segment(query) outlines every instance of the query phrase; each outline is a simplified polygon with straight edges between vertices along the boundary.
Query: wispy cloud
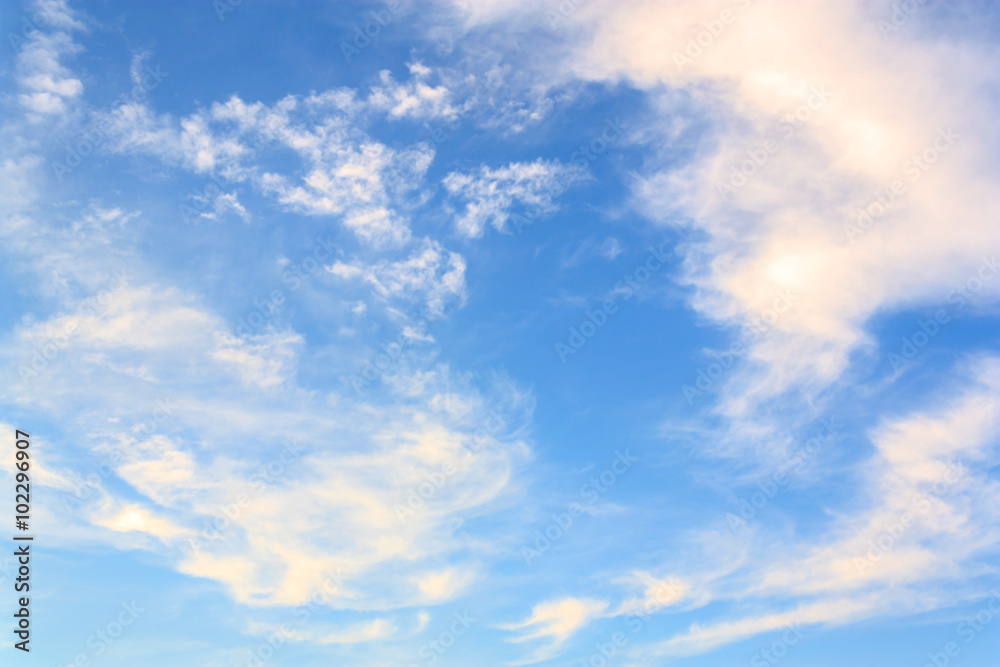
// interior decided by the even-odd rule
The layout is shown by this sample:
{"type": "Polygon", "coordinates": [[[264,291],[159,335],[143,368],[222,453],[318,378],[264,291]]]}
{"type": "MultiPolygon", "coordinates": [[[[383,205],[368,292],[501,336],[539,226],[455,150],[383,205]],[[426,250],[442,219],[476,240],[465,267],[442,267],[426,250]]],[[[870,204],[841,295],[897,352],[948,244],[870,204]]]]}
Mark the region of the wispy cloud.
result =
{"type": "Polygon", "coordinates": [[[541,214],[549,214],[556,210],[555,199],[568,188],[584,179],[585,175],[576,165],[565,165],[557,161],[538,160],[531,163],[514,163],[494,169],[482,164],[478,172],[468,173],[453,172],[444,177],[444,186],[452,197],[466,203],[455,221],[456,229],[464,235],[475,238],[482,236],[488,224],[499,231],[506,231],[513,207],[517,205],[538,209],[541,214]]]}
{"type": "Polygon", "coordinates": [[[510,663],[512,665],[524,665],[533,664],[554,658],[561,652],[565,643],[577,632],[583,629],[592,621],[600,617],[607,607],[607,603],[591,599],[563,598],[539,604],[532,608],[531,616],[522,621],[502,626],[506,630],[520,632],[518,636],[510,640],[514,642],[532,642],[540,640],[544,643],[532,653],[524,658],[510,663]]]}

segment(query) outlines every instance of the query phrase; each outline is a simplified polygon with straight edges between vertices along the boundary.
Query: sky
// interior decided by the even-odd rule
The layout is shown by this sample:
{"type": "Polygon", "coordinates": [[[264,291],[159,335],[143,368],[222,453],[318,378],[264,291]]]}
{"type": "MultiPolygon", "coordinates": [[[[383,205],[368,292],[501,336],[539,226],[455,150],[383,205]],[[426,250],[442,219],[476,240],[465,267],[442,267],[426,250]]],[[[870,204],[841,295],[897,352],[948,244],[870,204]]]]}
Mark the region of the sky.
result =
{"type": "Polygon", "coordinates": [[[0,612],[10,621],[19,607],[14,550],[16,431],[30,433],[30,653],[5,629],[2,665],[258,667],[262,665],[648,667],[667,665],[990,667],[1000,651],[1000,188],[1000,4],[982,1],[596,0],[391,0],[387,3],[212,0],[165,2],[13,0],[0,6],[0,442],[7,536],[0,560],[0,612]]]}

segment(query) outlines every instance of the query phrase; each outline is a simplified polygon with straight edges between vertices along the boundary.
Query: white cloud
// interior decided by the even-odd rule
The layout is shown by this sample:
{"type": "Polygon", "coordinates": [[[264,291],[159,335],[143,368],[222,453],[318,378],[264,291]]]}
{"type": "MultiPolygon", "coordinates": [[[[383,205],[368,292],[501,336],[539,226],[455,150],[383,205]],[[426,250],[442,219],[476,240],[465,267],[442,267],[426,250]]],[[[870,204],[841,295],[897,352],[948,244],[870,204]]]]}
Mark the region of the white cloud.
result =
{"type": "MultiPolygon", "coordinates": [[[[242,336],[199,295],[151,280],[135,246],[134,213],[94,204],[70,220],[10,210],[3,220],[4,247],[19,258],[48,304],[13,327],[4,346],[6,402],[30,404],[76,426],[75,450],[37,481],[65,492],[83,487],[79,461],[98,461],[102,475],[118,480],[82,498],[79,513],[37,509],[66,545],[97,542],[156,551],[180,572],[221,582],[245,605],[294,605],[308,600],[328,570],[343,568],[350,583],[329,604],[339,608],[378,609],[442,602],[475,580],[485,543],[460,530],[466,517],[486,513],[517,489],[513,473],[530,455],[524,441],[497,433],[473,450],[469,445],[485,418],[486,396],[507,401],[504,386],[479,389],[442,367],[422,373],[422,382],[401,398],[385,397],[378,404],[298,385],[296,374],[305,345],[277,316],[258,334],[242,336]],[[452,471],[445,484],[403,523],[397,510],[447,463],[452,471]],[[166,396],[176,404],[175,412],[150,433],[143,426],[156,401],[166,396]],[[42,358],[41,367],[15,390],[17,367],[42,358]],[[275,459],[292,432],[302,448],[287,460],[275,459]],[[128,278],[117,285],[107,273],[110,260],[120,261],[128,278]],[[432,398],[448,394],[469,410],[446,410],[432,398]],[[59,343],[52,357],[41,355],[55,338],[59,343]],[[229,526],[216,536],[211,530],[224,518],[229,526]],[[113,424],[99,415],[115,414],[113,424]]],[[[365,242],[379,246],[405,245],[410,238],[406,212],[434,153],[425,144],[393,149],[368,137],[353,117],[359,104],[351,91],[340,90],[264,104],[233,99],[180,118],[155,113],[145,102],[119,105],[95,119],[111,123],[107,145],[112,151],[150,155],[170,166],[229,179],[235,188],[211,199],[209,213],[249,215],[238,199],[240,184],[249,185],[308,215],[336,215],[365,242]],[[270,149],[289,149],[301,159],[302,172],[271,174],[262,159],[270,149]]],[[[400,260],[363,263],[365,278],[387,298],[414,299],[440,315],[448,303],[464,300],[464,259],[425,239],[400,260]]],[[[5,159],[2,188],[32,204],[22,180],[36,186],[41,158],[21,155],[5,159]]],[[[333,643],[375,640],[397,632],[389,618],[308,639],[333,643]]],[[[49,68],[59,76],[27,82],[40,91],[72,97],[77,89],[68,74],[49,68]]],[[[531,409],[517,396],[510,400],[510,419],[531,409]]],[[[433,343],[431,336],[406,326],[405,336],[433,343]]]]}
{"type": "MultiPolygon", "coordinates": [[[[235,184],[247,182],[288,209],[309,216],[336,216],[363,241],[377,247],[405,245],[411,235],[406,213],[435,154],[430,145],[421,143],[395,149],[368,137],[362,129],[361,110],[352,91],[335,90],[305,98],[290,95],[269,106],[257,102],[248,104],[236,96],[177,120],[166,114],[157,116],[146,104],[125,104],[100,117],[110,125],[110,145],[113,152],[150,154],[170,164],[199,173],[217,174],[235,184]],[[303,168],[292,173],[274,172],[265,157],[280,148],[292,149],[300,158],[303,168]]],[[[215,197],[209,218],[231,209],[247,220],[249,215],[232,192],[215,197]]],[[[410,110],[405,100],[398,102],[410,110]]]]}
{"type": "MultiPolygon", "coordinates": [[[[959,393],[953,400],[941,402],[936,395],[929,398],[932,408],[885,421],[870,433],[875,453],[858,467],[857,487],[862,505],[852,510],[840,510],[822,532],[829,538],[820,542],[797,539],[795,535],[758,534],[742,547],[748,551],[738,570],[697,576],[698,586],[715,598],[786,600],[783,609],[692,626],[690,630],[649,649],[655,655],[694,653],[788,624],[841,624],[879,615],[907,613],[955,603],[974,595],[976,577],[987,571],[985,563],[995,556],[1000,540],[1000,514],[992,500],[1000,490],[989,471],[1000,441],[1000,357],[986,356],[971,359],[967,375],[951,379],[942,391],[959,393]]],[[[732,553],[735,535],[716,544],[715,548],[732,553]]]]}
{"type": "Polygon", "coordinates": [[[307,625],[299,625],[293,626],[252,622],[248,624],[247,630],[252,634],[263,637],[278,634],[288,641],[303,642],[330,645],[350,645],[383,640],[397,635],[400,630],[392,618],[376,618],[371,620],[335,627],[324,627],[315,620],[311,620],[307,625]]]}
{"type": "Polygon", "coordinates": [[[426,604],[439,603],[446,600],[454,598],[462,594],[467,584],[471,582],[474,577],[474,573],[470,571],[461,571],[455,568],[448,568],[441,571],[422,574],[415,582],[426,604]]]}
{"type": "Polygon", "coordinates": [[[530,163],[519,162],[495,169],[482,165],[476,173],[450,172],[443,182],[451,197],[466,203],[454,222],[457,230],[468,237],[476,238],[483,235],[486,225],[491,225],[499,231],[506,231],[508,221],[516,205],[530,210],[532,219],[540,215],[549,214],[556,210],[555,199],[567,189],[584,178],[583,172],[576,166],[564,165],[557,161],[547,161],[540,159],[530,163]]]}
{"type": "Polygon", "coordinates": [[[690,585],[676,578],[659,578],[646,571],[637,571],[616,582],[623,585],[627,585],[631,588],[639,588],[643,594],[639,596],[628,598],[621,603],[611,615],[617,616],[628,614],[652,614],[679,603],[690,595],[690,585]]]}
{"type": "Polygon", "coordinates": [[[293,185],[286,177],[266,172],[261,179],[263,189],[294,210],[311,215],[341,215],[345,226],[351,229],[362,239],[375,245],[401,245],[410,239],[410,231],[404,217],[390,205],[409,188],[405,183],[416,183],[422,178],[433,156],[433,151],[427,147],[419,146],[407,151],[396,151],[376,142],[367,141],[358,145],[341,147],[326,152],[302,180],[302,185],[293,185]]]}
{"type": "MultiPolygon", "coordinates": [[[[853,353],[873,351],[874,342],[866,327],[872,315],[925,303],[941,302],[1000,245],[1000,195],[996,191],[998,133],[989,112],[992,105],[983,63],[993,61],[989,45],[919,34],[917,26],[930,12],[911,18],[913,32],[885,40],[874,23],[891,12],[890,4],[826,1],[805,6],[769,0],[712,4],[691,0],[679,2],[577,2],[549,23],[553,35],[518,63],[540,85],[585,81],[625,83],[645,92],[655,109],[633,133],[652,153],[633,180],[634,206],[660,226],[681,226],[699,240],[685,243],[686,279],[694,289],[692,306],[718,324],[740,327],[767,310],[777,289],[791,289],[801,297],[793,315],[781,318],[769,332],[752,341],[747,372],[733,372],[724,383],[720,411],[750,419],[754,407],[787,391],[813,394],[841,378],[853,353]],[[849,241],[844,227],[850,224],[898,179],[905,189],[868,231],[849,241]],[[723,198],[718,188],[742,168],[754,172],[723,198]],[[692,157],[678,160],[676,149],[681,143],[694,146],[692,157]],[[950,128],[955,138],[950,145],[939,137],[950,128]],[[912,160],[927,152],[921,168],[912,160]]],[[[456,3],[471,29],[491,23],[513,29],[539,19],[540,11],[530,2],[456,3]]],[[[459,228],[477,236],[488,221],[502,227],[503,194],[493,195],[486,180],[482,205],[476,200],[459,216],[459,228]]],[[[1000,292],[1000,281],[994,281],[978,296],[994,303],[1000,292]]],[[[456,191],[470,186],[471,177],[455,175],[450,183],[456,191]]]]}
{"type": "Polygon", "coordinates": [[[216,334],[217,346],[212,354],[213,358],[231,365],[238,370],[244,382],[265,388],[280,386],[292,376],[298,348],[305,342],[299,334],[290,333],[257,335],[250,338],[241,338],[227,334],[216,334]]]}
{"type": "Polygon", "coordinates": [[[194,201],[205,206],[211,206],[211,210],[198,212],[198,217],[213,220],[217,220],[223,215],[229,211],[233,211],[245,222],[250,222],[250,214],[240,202],[237,193],[235,191],[227,193],[221,192],[214,196],[203,194],[198,194],[193,197],[194,201]]]}
{"type": "MultiPolygon", "coordinates": [[[[102,484],[77,513],[54,511],[45,520],[69,543],[82,539],[157,551],[180,571],[227,585],[234,598],[248,605],[295,605],[304,602],[323,581],[324,571],[342,568],[350,583],[329,604],[339,608],[384,609],[443,601],[474,580],[483,546],[476,538],[459,532],[465,517],[485,512],[517,490],[514,472],[530,455],[524,441],[497,433],[473,450],[469,445],[485,419],[487,396],[444,368],[433,369],[414,392],[376,404],[359,401],[351,391],[332,400],[296,383],[303,339],[275,318],[270,327],[251,336],[234,336],[233,327],[192,294],[147,282],[131,257],[122,280],[91,308],[79,305],[79,294],[90,296],[107,284],[91,262],[100,258],[107,270],[107,246],[128,250],[128,212],[94,207],[80,229],[43,220],[5,228],[6,242],[41,276],[57,265],[62,285],[53,294],[56,311],[18,324],[4,345],[6,402],[29,404],[75,426],[77,455],[65,458],[40,482],[62,488],[86,474],[74,472],[79,460],[95,460],[123,484],[102,484]],[[403,522],[396,508],[408,506],[411,492],[439,474],[446,463],[453,474],[403,522]],[[39,371],[17,386],[18,368],[56,337],[61,341],[39,371]],[[170,417],[149,429],[132,427],[147,422],[157,400],[167,397],[174,406],[170,417]],[[451,394],[448,406],[466,405],[466,410],[446,410],[435,397],[451,394]],[[297,454],[280,448],[292,436],[301,446],[297,454]],[[116,415],[113,425],[101,415],[116,415]]],[[[373,272],[380,285],[440,306],[462,293],[461,259],[430,243],[409,259],[373,272]]],[[[508,403],[511,422],[531,406],[499,384],[488,395],[508,403]]]]}
{"type": "Polygon", "coordinates": [[[158,116],[144,103],[127,102],[122,104],[103,114],[98,114],[99,120],[109,128],[109,147],[113,152],[128,153],[142,153],[154,155],[168,163],[202,174],[218,172],[235,181],[246,178],[246,163],[253,154],[250,148],[241,142],[239,136],[216,135],[210,126],[210,120],[204,113],[197,113],[176,122],[168,115],[158,116]]]}
{"type": "Polygon", "coordinates": [[[112,530],[121,532],[138,531],[155,536],[165,541],[176,538],[188,532],[174,525],[168,521],[154,516],[148,511],[140,506],[132,504],[125,507],[118,513],[102,521],[98,520],[99,524],[112,530]]]}
{"type": "MultiPolygon", "coordinates": [[[[648,654],[659,656],[685,656],[703,653],[724,644],[775,630],[791,628],[801,634],[803,626],[862,619],[876,601],[872,595],[859,598],[845,598],[802,605],[793,611],[756,616],[705,625],[693,624],[687,632],[660,644],[647,651],[648,654]]],[[[904,603],[905,598],[897,595],[896,604],[904,603]]]]}
{"type": "Polygon", "coordinates": [[[613,260],[623,252],[620,242],[615,237],[610,237],[604,241],[601,246],[601,254],[609,260],[613,260]]]}
{"type": "Polygon", "coordinates": [[[507,630],[521,632],[517,637],[509,640],[513,642],[530,642],[543,639],[546,643],[527,657],[508,664],[515,665],[523,665],[532,664],[553,658],[561,652],[563,646],[574,634],[602,616],[607,607],[607,603],[602,601],[567,597],[538,604],[532,608],[532,614],[523,621],[503,626],[507,630]]]}
{"type": "MultiPolygon", "coordinates": [[[[421,393],[381,406],[354,402],[344,395],[335,410],[325,400],[317,404],[286,370],[297,365],[298,336],[286,333],[243,339],[227,334],[216,316],[188,304],[178,293],[137,286],[119,294],[107,313],[93,323],[83,322],[69,344],[41,375],[18,390],[18,397],[77,420],[82,443],[99,458],[113,461],[112,473],[132,487],[127,497],[109,488],[83,515],[109,530],[108,541],[143,534],[155,541],[130,544],[163,551],[181,572],[223,582],[237,600],[250,605],[295,605],[304,602],[320,584],[324,571],[342,567],[350,583],[331,604],[338,607],[369,609],[437,603],[460,592],[474,577],[475,543],[456,534],[466,514],[482,512],[512,491],[514,468],[528,457],[524,442],[491,438],[480,448],[469,449],[472,435],[485,419],[482,399],[442,370],[427,379],[421,393]],[[93,415],[114,413],[131,423],[163,392],[180,397],[163,434],[107,433],[93,422],[93,415]],[[410,505],[410,493],[438,475],[445,464],[451,474],[402,522],[398,508],[410,505]],[[422,409],[448,388],[469,410],[422,409]],[[156,383],[113,369],[139,362],[159,379],[156,383]],[[288,456],[276,445],[293,433],[302,450],[288,456]],[[105,406],[81,415],[69,407],[85,394],[89,404],[105,406]],[[225,380],[226,376],[245,379],[245,386],[225,380]],[[269,392],[278,382],[285,387],[280,395],[269,392]],[[454,557],[455,562],[442,569],[441,559],[454,557]],[[140,493],[142,503],[124,500],[140,493]],[[223,526],[218,537],[210,528],[223,526]]],[[[64,315],[23,330],[14,357],[74,316],[64,315]]],[[[74,521],[70,514],[55,522],[74,521]]]]}
{"type": "MultiPolygon", "coordinates": [[[[772,332],[752,344],[753,372],[733,375],[724,406],[732,414],[750,410],[754,403],[792,388],[818,389],[841,377],[851,352],[872,344],[864,326],[873,314],[922,302],[940,302],[980,264],[984,250],[1000,246],[1000,232],[994,222],[1000,209],[1000,196],[990,184],[996,180],[996,133],[980,86],[982,48],[970,42],[946,47],[964,55],[939,59],[923,40],[883,40],[876,30],[860,28],[873,19],[862,3],[825,2],[805,6],[763,1],[728,5],[733,20],[697,56],[679,64],[674,59],[718,12],[698,2],[621,4],[589,3],[556,27],[570,47],[560,66],[568,76],[609,81],[625,78],[661,100],[662,113],[674,118],[680,111],[660,86],[690,90],[700,112],[718,119],[711,141],[704,141],[688,164],[655,163],[636,181],[635,204],[663,226],[682,221],[708,235],[706,241],[688,245],[688,279],[697,289],[694,306],[720,323],[741,325],[767,308],[776,288],[790,288],[802,296],[794,317],[780,318],[772,332]],[[906,189],[871,230],[850,242],[843,228],[897,179],[906,189]],[[718,191],[745,162],[754,173],[724,199],[718,191]],[[939,157],[923,171],[906,163],[926,151],[939,157]],[[949,126],[957,137],[950,146],[938,133],[949,126]],[[775,124],[786,117],[801,125],[775,124]],[[776,147],[760,157],[765,142],[776,147]],[[916,73],[900,79],[900,68],[916,73]],[[753,152],[764,165],[752,163],[753,152]]],[[[647,136],[673,137],[675,120],[649,128],[647,136]]],[[[1000,294],[1000,283],[990,286],[988,299],[1000,294]]]]}
{"type": "Polygon", "coordinates": [[[432,316],[441,316],[447,303],[456,300],[461,306],[466,297],[465,278],[466,261],[458,253],[445,251],[440,244],[429,239],[425,239],[407,258],[393,262],[383,260],[371,265],[366,265],[359,262],[350,263],[339,261],[326,268],[331,274],[346,279],[360,279],[371,285],[378,295],[388,298],[399,298],[423,301],[432,316]]]}
{"type": "MultiPolygon", "coordinates": [[[[660,227],[680,228],[692,306],[714,323],[735,329],[766,313],[780,288],[796,294],[796,306],[753,340],[745,364],[726,375],[715,410],[724,417],[721,449],[761,460],[773,456],[771,441],[778,441],[834,399],[819,394],[852,377],[852,360],[868,361],[877,344],[870,328],[873,317],[946,301],[1000,247],[997,130],[990,113],[996,81],[994,46],[951,34],[939,37],[930,12],[910,18],[912,32],[885,40],[873,24],[890,13],[890,3],[824,1],[807,5],[765,0],[712,4],[697,2],[607,2],[574,3],[572,14],[550,24],[554,37],[518,63],[540,83],[594,81],[641,90],[654,108],[629,137],[647,147],[647,159],[632,178],[633,206],[660,227]],[[856,234],[860,210],[873,211],[871,227],[856,234]],[[727,11],[714,36],[705,26],[727,11]],[[898,192],[889,203],[885,192],[895,181],[898,192]]],[[[985,472],[996,442],[995,358],[977,358],[978,371],[953,383],[958,399],[945,409],[884,420],[885,427],[871,435],[876,455],[859,468],[859,490],[870,490],[861,508],[839,509],[822,544],[787,535],[698,536],[718,570],[683,573],[695,599],[761,599],[762,612],[696,626],[658,647],[665,655],[698,651],[791,622],[834,623],[928,607],[915,604],[922,593],[935,590],[938,605],[970,596],[969,587],[998,543],[996,512],[983,501],[997,491],[985,472]],[[950,457],[961,458],[969,473],[945,491],[898,544],[861,574],[855,562],[912,503],[912,497],[945,475],[950,457]]],[[[540,11],[530,2],[458,3],[472,29],[491,23],[507,28],[537,19],[540,11]]],[[[489,205],[463,210],[459,223],[470,236],[480,234],[494,212],[489,205]]],[[[1000,280],[992,280],[976,297],[995,305],[1000,280]]],[[[469,186],[472,177],[458,176],[449,184],[455,192],[469,186]]]]}
{"type": "Polygon", "coordinates": [[[445,85],[431,86],[424,80],[431,70],[418,65],[411,65],[411,71],[415,76],[405,83],[396,82],[388,70],[383,70],[379,75],[379,84],[371,89],[366,103],[373,109],[385,112],[392,118],[407,118],[432,119],[439,118],[447,120],[454,119],[461,111],[451,104],[452,93],[445,85]]]}
{"type": "Polygon", "coordinates": [[[376,619],[369,622],[351,625],[344,629],[331,632],[317,637],[316,642],[323,644],[352,644],[373,641],[388,638],[397,633],[398,629],[396,625],[389,620],[383,619],[376,619]]]}
{"type": "Polygon", "coordinates": [[[36,155],[25,155],[17,157],[5,159],[0,167],[0,193],[9,208],[5,220],[5,226],[20,224],[13,217],[16,212],[32,202],[35,196],[37,183],[36,179],[39,171],[43,164],[42,158],[36,155]]]}
{"type": "Polygon", "coordinates": [[[84,26],[64,1],[36,1],[36,15],[44,17],[41,29],[34,29],[22,43],[11,46],[19,49],[16,59],[17,83],[22,92],[18,97],[20,104],[36,119],[47,116],[65,115],[83,92],[83,83],[60,62],[63,57],[77,53],[82,49],[72,40],[71,32],[86,30],[84,26]]]}
{"type": "MultiPolygon", "coordinates": [[[[515,473],[529,453],[523,441],[498,435],[480,452],[464,448],[482,419],[487,397],[444,367],[401,369],[388,402],[377,405],[297,383],[304,340],[289,328],[241,338],[200,296],[140,278],[118,292],[93,319],[77,305],[79,293],[95,294],[107,260],[136,252],[119,234],[134,214],[95,206],[61,231],[21,213],[42,158],[20,154],[3,160],[2,193],[17,213],[4,216],[2,232],[9,251],[30,255],[51,310],[22,319],[4,345],[10,368],[71,327],[73,335],[38,380],[4,396],[9,403],[29,402],[75,429],[86,454],[121,453],[113,473],[131,488],[102,491],[84,515],[111,544],[153,548],[182,572],[220,582],[246,605],[294,605],[309,599],[327,569],[344,567],[349,581],[332,606],[369,610],[438,603],[475,581],[482,544],[459,530],[467,517],[487,512],[517,489],[515,473]],[[181,396],[175,423],[156,435],[110,434],[99,416],[111,412],[133,424],[163,391],[181,396]],[[456,472],[401,526],[395,507],[446,465],[456,472]],[[302,451],[258,491],[251,476],[272,460],[289,431],[301,438],[302,451]],[[192,550],[185,541],[237,504],[239,510],[222,536],[192,550]]],[[[724,394],[723,411],[740,419],[774,396],[802,390],[802,406],[843,376],[852,354],[873,346],[867,326],[873,315],[940,300],[977,269],[982,251],[997,247],[996,134],[983,91],[993,84],[976,46],[896,39],[891,46],[858,28],[866,5],[827,1],[805,7],[761,0],[748,5],[703,54],[679,68],[672,57],[714,16],[699,3],[584,3],[556,31],[569,49],[558,61],[534,56],[546,85],[574,78],[629,83],[646,91],[663,117],[636,131],[654,149],[633,182],[634,205],[660,225],[681,225],[704,240],[685,245],[694,307],[721,325],[738,325],[770,306],[775,287],[793,287],[802,304],[753,345],[750,368],[733,374],[724,394]],[[832,93],[724,200],[717,187],[773,136],[775,117],[793,113],[824,85],[832,93]],[[674,102],[680,88],[716,123],[687,163],[677,164],[675,142],[693,120],[674,102]],[[868,231],[848,240],[842,227],[897,177],[909,185],[868,231]],[[959,138],[913,181],[903,165],[954,120],[959,138]]],[[[761,612],[735,611],[648,648],[652,654],[693,653],[792,623],[837,623],[926,607],[918,593],[939,587],[943,603],[969,596],[969,582],[994,559],[1000,531],[990,466],[997,442],[1000,363],[993,357],[973,358],[974,372],[951,387],[956,399],[906,416],[886,418],[870,435],[874,453],[858,474],[857,504],[831,518],[827,537],[807,542],[760,533],[736,545],[713,543],[731,567],[667,577],[636,571],[626,582],[634,591],[614,609],[601,600],[566,598],[539,603],[526,620],[509,626],[519,641],[543,644],[520,664],[550,659],[595,619],[684,602],[767,600],[761,612]],[[905,512],[921,514],[877,559],[857,565],[905,512]],[[936,491],[957,460],[964,473],[936,491]]],[[[336,218],[367,245],[412,253],[393,259],[364,257],[328,266],[331,275],[368,284],[387,301],[423,302],[433,315],[465,299],[465,259],[429,238],[412,243],[408,212],[426,196],[420,188],[435,153],[427,144],[391,148],[364,133],[362,115],[371,110],[395,119],[451,121],[466,108],[454,102],[451,81],[432,86],[430,68],[412,62],[410,80],[398,83],[385,73],[367,97],[343,88],[266,104],[234,98],[178,119],[135,103],[111,109],[114,150],[154,155],[166,164],[257,188],[289,211],[336,218]],[[300,166],[282,172],[262,154],[288,149],[300,166]]],[[[455,226],[468,237],[482,236],[489,225],[506,232],[519,206],[551,214],[564,187],[585,177],[572,167],[540,160],[447,175],[444,186],[459,209],[455,226]]],[[[18,102],[32,120],[71,112],[82,96],[82,83],[59,60],[78,50],[67,35],[83,26],[66,10],[53,23],[68,32],[41,32],[17,56],[18,102]]],[[[310,636],[309,641],[345,644],[391,637],[399,631],[391,618],[381,618],[310,636]]],[[[232,212],[249,219],[236,190],[213,198],[208,216],[232,212]]],[[[64,491],[79,474],[63,469],[40,472],[39,483],[64,491]]],[[[470,23],[509,11],[483,2],[470,8],[470,23]]],[[[612,260],[621,250],[611,238],[600,250],[612,260]]],[[[981,296],[994,299],[1000,279],[981,296]]],[[[76,521],[60,514],[49,525],[76,521]]]]}

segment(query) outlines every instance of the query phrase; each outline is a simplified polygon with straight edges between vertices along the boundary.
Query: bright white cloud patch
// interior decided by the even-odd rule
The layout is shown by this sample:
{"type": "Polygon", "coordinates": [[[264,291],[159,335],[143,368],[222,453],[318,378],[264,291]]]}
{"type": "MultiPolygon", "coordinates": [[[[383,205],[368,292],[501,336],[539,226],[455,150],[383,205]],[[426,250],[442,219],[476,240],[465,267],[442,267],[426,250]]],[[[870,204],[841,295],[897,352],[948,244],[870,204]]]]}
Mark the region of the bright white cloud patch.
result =
{"type": "Polygon", "coordinates": [[[583,174],[577,166],[565,166],[557,161],[549,162],[538,160],[531,163],[514,163],[495,169],[482,165],[478,172],[468,173],[451,172],[444,180],[444,186],[453,197],[466,203],[455,220],[456,229],[464,235],[475,238],[482,236],[488,224],[500,231],[508,231],[508,224],[515,206],[522,208],[521,217],[525,218],[524,211],[533,219],[540,215],[549,214],[556,209],[555,200],[568,188],[583,179],[583,174]]]}
{"type": "Polygon", "coordinates": [[[519,665],[532,664],[550,659],[559,654],[564,643],[603,613],[607,606],[604,602],[588,599],[565,598],[537,604],[527,619],[505,626],[505,629],[521,632],[518,636],[510,641],[521,642],[533,642],[540,639],[544,644],[527,657],[512,664],[519,665]]]}
{"type": "Polygon", "coordinates": [[[417,118],[434,118],[453,119],[462,111],[451,104],[453,94],[445,85],[432,86],[423,80],[430,73],[428,69],[412,64],[409,69],[416,77],[404,84],[395,81],[389,71],[383,70],[379,76],[379,84],[371,89],[367,102],[372,108],[388,113],[389,117],[398,118],[412,117],[417,118]]]}

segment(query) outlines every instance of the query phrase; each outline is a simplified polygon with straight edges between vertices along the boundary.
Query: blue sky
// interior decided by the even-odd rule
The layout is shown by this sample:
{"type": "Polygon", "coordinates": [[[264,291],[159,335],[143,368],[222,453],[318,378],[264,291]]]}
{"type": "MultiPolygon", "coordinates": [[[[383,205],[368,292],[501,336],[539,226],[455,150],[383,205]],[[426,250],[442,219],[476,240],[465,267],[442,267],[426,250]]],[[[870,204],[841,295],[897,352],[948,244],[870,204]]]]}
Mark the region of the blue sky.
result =
{"type": "MultiPolygon", "coordinates": [[[[263,2],[102,3],[45,1],[0,7],[5,43],[0,52],[0,185],[3,486],[13,496],[15,428],[32,434],[32,653],[2,643],[3,665],[549,665],[553,666],[770,665],[991,666],[1000,647],[998,456],[1000,428],[997,10],[993,3],[720,1],[716,2],[263,2]]],[[[13,558],[2,559],[0,612],[14,613],[13,558]]]]}

